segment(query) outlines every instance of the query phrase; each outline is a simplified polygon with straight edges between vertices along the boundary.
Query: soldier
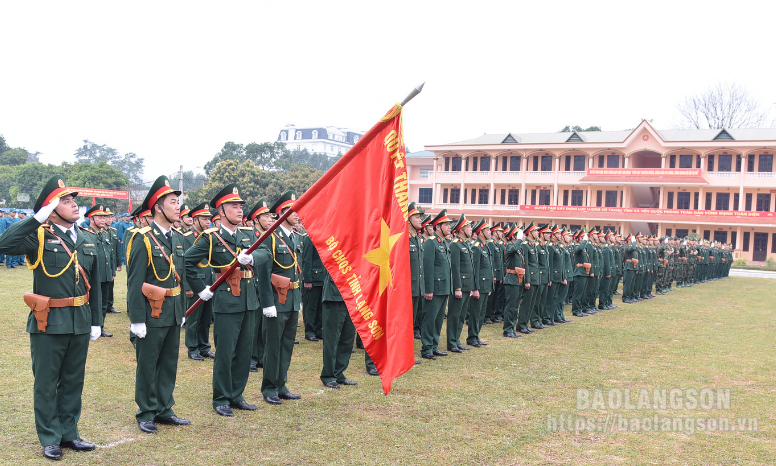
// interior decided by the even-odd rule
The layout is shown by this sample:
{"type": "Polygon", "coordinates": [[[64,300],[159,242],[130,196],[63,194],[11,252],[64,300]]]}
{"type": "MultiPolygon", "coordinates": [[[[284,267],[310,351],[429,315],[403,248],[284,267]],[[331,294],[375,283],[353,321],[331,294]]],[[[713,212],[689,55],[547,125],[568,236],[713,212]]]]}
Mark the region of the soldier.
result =
{"type": "Polygon", "coordinates": [[[573,281],[573,255],[572,234],[564,227],[559,232],[557,236],[560,251],[562,258],[562,265],[558,264],[562,269],[562,279],[559,284],[558,294],[556,300],[554,316],[555,323],[567,323],[572,321],[565,319],[565,314],[564,310],[567,297],[570,286],[573,281]]]}
{"type": "MultiPolygon", "coordinates": [[[[298,234],[294,233],[294,228],[299,222],[298,214],[292,212],[261,247],[267,249],[271,255],[271,260],[257,270],[259,281],[260,299],[263,307],[262,334],[265,344],[263,377],[261,390],[265,401],[272,405],[281,405],[283,400],[301,400],[301,395],[291,393],[285,384],[293,350],[301,301],[300,280],[302,271],[299,262],[301,254],[301,241],[298,234]]],[[[293,206],[296,196],[293,191],[287,191],[270,208],[270,212],[280,215],[293,206]]]]}
{"type": "Polygon", "coordinates": [[[538,230],[539,236],[537,246],[538,271],[540,281],[537,289],[531,316],[531,327],[534,329],[544,329],[545,313],[544,307],[546,304],[547,294],[549,283],[549,256],[546,243],[549,239],[549,224],[543,224],[538,230]]]}
{"type": "Polygon", "coordinates": [[[528,328],[537,294],[538,286],[540,282],[540,277],[538,261],[538,250],[539,246],[535,243],[538,237],[538,231],[532,220],[528,225],[523,227],[524,235],[524,239],[520,246],[525,266],[525,272],[523,283],[522,300],[520,304],[519,311],[517,329],[518,333],[529,334],[535,331],[528,328]]]}
{"type": "Polygon", "coordinates": [[[453,294],[448,303],[447,330],[447,350],[456,353],[461,353],[464,347],[459,340],[463,328],[463,324],[469,309],[470,296],[475,290],[475,280],[472,247],[471,243],[472,233],[472,228],[466,216],[462,214],[452,228],[453,239],[449,245],[453,294]]]}
{"type": "Polygon", "coordinates": [[[542,323],[545,325],[555,325],[555,320],[557,303],[558,291],[562,283],[566,285],[565,272],[565,257],[562,256],[560,245],[558,244],[560,233],[560,227],[556,224],[550,228],[548,239],[545,248],[548,254],[548,281],[547,296],[543,311],[542,323]]]}
{"type": "Polygon", "coordinates": [[[449,296],[452,294],[452,283],[450,249],[445,237],[450,234],[452,220],[447,215],[447,211],[444,209],[431,221],[435,234],[427,239],[424,244],[424,260],[423,264],[426,271],[425,286],[425,302],[421,330],[421,356],[426,359],[436,359],[436,356],[447,356],[447,353],[438,349],[439,338],[449,296]]]}
{"type": "Polygon", "coordinates": [[[589,235],[583,231],[579,232],[583,234],[581,243],[576,246],[574,252],[574,278],[575,286],[572,307],[572,314],[577,317],[583,317],[587,316],[586,296],[587,290],[590,287],[589,282],[594,279],[593,258],[595,255],[595,251],[590,241],[589,235]]]}
{"type": "Polygon", "coordinates": [[[305,335],[305,339],[309,341],[319,341],[322,337],[322,319],[321,310],[323,284],[325,272],[319,253],[313,245],[308,235],[305,233],[300,235],[302,240],[302,273],[304,285],[306,292],[303,298],[303,318],[305,335]]]}
{"type": "MultiPolygon", "coordinates": [[[[261,198],[248,213],[246,224],[253,223],[252,232],[253,240],[256,241],[269,229],[273,222],[271,214],[266,199],[261,198]]],[[[253,335],[254,333],[252,348],[250,372],[258,372],[258,368],[263,368],[264,353],[263,324],[263,315],[255,314],[253,335]]],[[[261,299],[260,281],[257,278],[254,283],[255,283],[260,306],[263,310],[261,299]]]]}
{"type": "Polygon", "coordinates": [[[484,217],[473,227],[473,233],[477,239],[473,241],[472,249],[473,257],[473,267],[476,285],[476,292],[472,294],[469,305],[467,344],[478,348],[488,344],[479,338],[481,328],[483,324],[489,295],[493,292],[495,280],[491,254],[486,242],[492,234],[484,217]]]}
{"type": "MultiPolygon", "coordinates": [[[[101,204],[97,204],[86,211],[84,215],[89,221],[89,228],[85,230],[94,235],[97,240],[96,244],[97,258],[100,265],[99,282],[103,299],[101,311],[103,315],[103,324],[107,309],[107,300],[110,293],[110,287],[115,278],[113,270],[114,260],[110,234],[105,231],[105,220],[109,215],[101,204]]],[[[107,332],[103,328],[101,331],[101,337],[112,337],[113,335],[107,332]]]]}
{"type": "Polygon", "coordinates": [[[503,336],[507,338],[517,338],[521,336],[516,333],[520,302],[523,290],[523,282],[525,278],[526,265],[521,246],[523,236],[522,231],[515,226],[508,229],[505,235],[507,242],[507,246],[505,252],[505,270],[504,287],[506,299],[504,310],[503,336]]]}
{"type": "Polygon", "coordinates": [[[410,256],[411,282],[413,306],[413,316],[414,338],[420,339],[420,321],[419,317],[422,303],[425,293],[425,281],[423,277],[423,248],[424,240],[421,235],[423,229],[421,215],[415,203],[411,202],[408,207],[409,252],[410,256]]]}
{"type": "MultiPolygon", "coordinates": [[[[414,319],[414,338],[420,340],[421,338],[421,330],[425,298],[424,299],[425,292],[424,288],[424,292],[418,304],[417,312],[414,319]]],[[[427,239],[433,236],[433,228],[431,225],[432,217],[429,215],[424,215],[421,219],[421,231],[419,235],[420,242],[424,244],[427,239]]]]}
{"type": "Polygon", "coordinates": [[[493,293],[489,296],[485,316],[484,324],[490,324],[503,321],[503,309],[504,291],[502,287],[504,276],[504,248],[502,248],[501,235],[504,230],[500,222],[490,227],[491,237],[487,243],[494,270],[494,276],[495,280],[493,293]]]}
{"type": "Polygon", "coordinates": [[[178,191],[172,189],[166,176],[160,176],[153,184],[142,205],[142,210],[152,210],[153,222],[150,226],[134,231],[127,246],[128,267],[127,290],[128,315],[131,323],[130,330],[137,336],[136,351],[137,365],[135,383],[135,400],[138,406],[136,417],[140,431],[154,435],[157,431],[156,423],[176,426],[189,425],[190,421],[177,417],[172,410],[180,341],[180,325],[185,321],[181,288],[181,280],[178,270],[184,270],[184,248],[182,236],[171,229],[173,222],[179,219],[178,191]]]}
{"type": "Polygon", "coordinates": [[[112,226],[115,219],[114,213],[106,206],[104,211],[108,214],[105,218],[105,223],[104,234],[110,239],[112,275],[114,279],[110,281],[106,302],[103,306],[106,313],[118,314],[119,312],[114,307],[114,292],[115,278],[117,274],[122,268],[121,242],[118,230],[112,226]]]}
{"type": "Polygon", "coordinates": [[[602,253],[602,269],[598,294],[598,309],[603,310],[611,309],[609,299],[609,294],[610,284],[609,282],[612,278],[614,267],[614,255],[610,246],[610,242],[612,231],[610,230],[599,236],[602,241],[601,251],[602,253]]]}
{"type": "Polygon", "coordinates": [[[30,334],[30,347],[34,380],[33,395],[36,430],[46,458],[56,460],[62,459],[62,447],[78,451],[92,451],[96,446],[81,439],[78,430],[81,408],[81,399],[89,340],[99,339],[102,324],[101,291],[98,282],[97,240],[93,235],[74,226],[80,215],[75,200],[77,192],[66,186],[62,177],[55,176],[46,183],[35,203],[33,216],[10,226],[0,237],[0,253],[11,256],[20,253],[27,255],[28,266],[33,272],[33,293],[25,294],[25,301],[31,308],[27,321],[26,331],[30,334]]]}
{"type": "Polygon", "coordinates": [[[330,275],[324,268],[324,281],[322,293],[323,366],[321,372],[320,378],[324,385],[332,389],[339,389],[342,385],[351,386],[357,385],[357,382],[350,380],[345,376],[344,371],[348,368],[356,331],[346,305],[339,291],[330,275]]]}

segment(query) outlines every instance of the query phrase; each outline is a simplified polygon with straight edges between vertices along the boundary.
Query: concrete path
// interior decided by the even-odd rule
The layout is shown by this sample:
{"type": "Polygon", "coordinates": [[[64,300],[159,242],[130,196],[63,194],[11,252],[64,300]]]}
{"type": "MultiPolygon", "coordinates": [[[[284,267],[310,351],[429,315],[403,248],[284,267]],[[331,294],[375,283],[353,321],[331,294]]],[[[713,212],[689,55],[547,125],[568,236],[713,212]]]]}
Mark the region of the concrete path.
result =
{"type": "Polygon", "coordinates": [[[776,272],[772,271],[759,271],[743,269],[730,269],[730,276],[752,277],[757,278],[767,278],[776,279],[776,272]]]}

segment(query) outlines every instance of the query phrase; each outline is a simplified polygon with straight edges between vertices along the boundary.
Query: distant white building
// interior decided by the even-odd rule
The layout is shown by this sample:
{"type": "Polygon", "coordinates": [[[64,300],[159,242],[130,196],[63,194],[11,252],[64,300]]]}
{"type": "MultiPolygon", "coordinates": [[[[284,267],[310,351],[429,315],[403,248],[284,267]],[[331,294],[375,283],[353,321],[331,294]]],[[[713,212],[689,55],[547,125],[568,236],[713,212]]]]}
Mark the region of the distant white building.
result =
{"type": "Polygon", "coordinates": [[[302,149],[306,149],[312,153],[322,153],[332,157],[344,154],[348,150],[364,135],[364,132],[354,130],[346,128],[339,128],[331,126],[321,127],[298,127],[292,124],[289,124],[280,130],[279,135],[277,140],[286,144],[289,150],[302,149]]]}

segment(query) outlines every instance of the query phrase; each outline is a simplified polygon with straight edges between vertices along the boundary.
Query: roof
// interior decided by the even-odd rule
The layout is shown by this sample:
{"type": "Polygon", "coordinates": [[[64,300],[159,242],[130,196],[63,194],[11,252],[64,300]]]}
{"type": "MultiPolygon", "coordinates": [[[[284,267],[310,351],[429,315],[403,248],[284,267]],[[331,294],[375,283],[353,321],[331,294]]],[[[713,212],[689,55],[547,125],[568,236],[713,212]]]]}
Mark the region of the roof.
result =
{"type": "Polygon", "coordinates": [[[434,154],[434,152],[430,151],[416,151],[418,152],[414,152],[408,153],[406,154],[406,158],[433,158],[434,154]]]}

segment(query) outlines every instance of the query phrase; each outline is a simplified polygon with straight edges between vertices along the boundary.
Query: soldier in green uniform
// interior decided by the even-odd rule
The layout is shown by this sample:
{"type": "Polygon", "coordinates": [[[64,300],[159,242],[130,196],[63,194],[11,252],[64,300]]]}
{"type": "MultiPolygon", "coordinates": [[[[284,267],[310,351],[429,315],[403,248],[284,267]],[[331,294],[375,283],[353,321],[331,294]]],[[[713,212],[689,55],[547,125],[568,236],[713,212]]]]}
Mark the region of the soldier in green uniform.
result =
{"type": "Polygon", "coordinates": [[[343,299],[332,278],[324,268],[324,283],[322,293],[322,306],[323,364],[320,378],[325,386],[334,389],[339,389],[342,385],[351,386],[358,383],[348,379],[344,373],[348,368],[356,331],[353,323],[343,299]]]}
{"type": "Polygon", "coordinates": [[[606,310],[611,309],[609,299],[610,281],[612,278],[614,266],[614,255],[610,246],[610,242],[612,231],[610,230],[599,235],[599,240],[602,240],[601,250],[602,258],[602,268],[598,296],[598,310],[606,310]]]}
{"type": "Polygon", "coordinates": [[[545,235],[547,238],[545,249],[548,254],[548,284],[546,301],[543,309],[542,322],[545,325],[555,325],[555,320],[558,291],[561,285],[565,280],[564,276],[565,272],[565,259],[562,255],[560,247],[557,241],[559,241],[560,229],[556,223],[554,226],[549,228],[549,236],[545,235]]]}
{"type": "Polygon", "coordinates": [[[320,256],[309,237],[306,233],[300,234],[302,242],[302,272],[304,287],[306,294],[303,298],[303,317],[305,336],[306,340],[316,342],[322,337],[322,317],[321,312],[323,281],[325,273],[325,269],[322,263],[320,256]]]}
{"type": "Polygon", "coordinates": [[[483,323],[489,295],[493,292],[495,280],[491,254],[486,242],[490,238],[491,232],[484,217],[473,228],[473,233],[476,238],[472,243],[473,265],[476,287],[476,291],[472,294],[469,305],[467,345],[478,347],[488,344],[479,338],[483,323]]]}
{"type": "Polygon", "coordinates": [[[114,280],[111,280],[109,287],[109,292],[106,305],[103,306],[106,308],[106,313],[116,314],[121,313],[114,308],[114,292],[115,278],[118,272],[122,270],[122,250],[121,243],[117,229],[111,226],[115,219],[115,215],[107,206],[105,211],[109,214],[106,218],[106,226],[105,230],[110,236],[113,259],[113,274],[114,280]]]}
{"type": "Polygon", "coordinates": [[[505,233],[507,244],[505,252],[505,268],[504,287],[506,300],[504,309],[503,336],[507,338],[517,338],[521,335],[516,334],[518,319],[520,302],[524,288],[523,281],[526,280],[525,273],[526,264],[521,246],[523,234],[521,230],[515,226],[508,229],[505,233]]]}
{"type": "Polygon", "coordinates": [[[444,238],[450,234],[452,220],[447,215],[447,211],[444,209],[431,221],[435,234],[427,239],[424,244],[424,259],[423,264],[426,271],[425,284],[425,300],[423,316],[421,327],[421,356],[426,359],[436,359],[436,356],[444,356],[448,354],[438,349],[439,338],[449,296],[452,294],[452,281],[450,251],[448,243],[444,238]]]}
{"type": "MultiPolygon", "coordinates": [[[[143,207],[141,203],[133,212],[134,225],[125,231],[123,239],[123,243],[128,247],[130,239],[133,233],[141,228],[149,226],[153,220],[150,210],[143,210],[143,207]]],[[[129,339],[133,346],[136,347],[136,335],[131,331],[129,331],[129,339]]],[[[124,250],[127,275],[129,277],[129,269],[128,256],[126,255],[127,249],[124,250]]]]}
{"type": "MultiPolygon", "coordinates": [[[[416,313],[414,317],[414,338],[420,340],[421,338],[421,330],[425,298],[425,290],[418,304],[416,313]]],[[[421,219],[421,231],[417,234],[421,243],[425,244],[425,242],[429,237],[433,236],[433,228],[431,225],[432,217],[429,215],[423,215],[421,219]]]]}
{"type": "Polygon", "coordinates": [[[595,255],[595,250],[590,242],[588,234],[583,231],[579,232],[583,234],[582,240],[579,244],[575,246],[573,259],[574,265],[574,280],[575,284],[574,293],[572,304],[572,314],[577,317],[583,317],[588,316],[586,302],[586,293],[589,286],[588,282],[593,279],[594,271],[592,264],[593,258],[595,255]],[[590,264],[589,269],[585,268],[584,264],[590,264]]]}
{"type": "Polygon", "coordinates": [[[537,294],[538,286],[540,282],[540,277],[538,261],[538,246],[536,243],[538,236],[538,231],[532,220],[528,225],[523,227],[524,238],[520,247],[525,265],[525,273],[523,281],[523,290],[522,299],[519,308],[517,331],[524,334],[532,334],[534,331],[528,328],[537,294]]]}
{"type": "MultiPolygon", "coordinates": [[[[266,199],[261,198],[248,213],[246,224],[252,223],[252,230],[249,231],[254,241],[258,240],[272,224],[272,215],[269,209],[266,199]]],[[[258,372],[258,368],[263,368],[264,353],[263,324],[263,316],[257,313],[254,317],[253,341],[252,346],[250,372],[258,372]]],[[[263,308],[261,301],[260,279],[255,281],[257,296],[259,299],[260,308],[263,308]]]]}
{"type": "Polygon", "coordinates": [[[627,245],[624,249],[623,258],[624,256],[623,275],[623,285],[622,302],[628,304],[635,303],[635,292],[634,288],[635,284],[635,277],[637,273],[637,264],[633,262],[638,260],[636,240],[632,234],[630,234],[624,239],[627,245]]]}
{"type": "Polygon", "coordinates": [[[420,338],[420,328],[419,317],[425,293],[425,281],[423,275],[423,250],[424,240],[421,235],[423,230],[421,214],[416,205],[415,202],[411,202],[408,207],[409,252],[410,256],[411,282],[413,306],[413,325],[416,340],[420,338]]]}
{"type": "MultiPolygon", "coordinates": [[[[107,300],[110,293],[110,287],[115,278],[113,274],[113,253],[110,236],[105,230],[105,218],[110,215],[105,211],[103,204],[96,204],[86,211],[84,215],[89,221],[89,227],[85,230],[94,235],[97,240],[96,244],[97,258],[100,265],[99,281],[95,285],[99,284],[103,298],[101,311],[103,315],[103,326],[105,316],[107,312],[107,300]]],[[[107,332],[103,328],[101,331],[101,337],[112,337],[113,335],[107,332]]]]}
{"type": "Polygon", "coordinates": [[[453,239],[449,245],[453,295],[448,302],[447,329],[447,350],[456,353],[462,353],[460,338],[463,327],[463,323],[469,308],[470,297],[475,289],[475,282],[472,247],[471,243],[472,233],[472,228],[466,216],[462,214],[452,228],[453,239]]]}
{"type": "Polygon", "coordinates": [[[74,226],[80,215],[75,200],[77,192],[65,186],[63,177],[56,176],[48,180],[34,204],[35,215],[11,225],[0,237],[0,254],[15,255],[24,254],[29,268],[33,271],[33,296],[24,298],[36,312],[29,312],[26,330],[30,335],[30,347],[34,380],[33,397],[36,430],[45,458],[56,460],[62,459],[62,447],[78,451],[92,451],[96,446],[81,439],[78,430],[85,370],[89,341],[99,339],[103,317],[101,310],[101,293],[95,236],[74,226]]]}
{"type": "Polygon", "coordinates": [[[566,323],[571,322],[566,319],[564,310],[570,285],[573,281],[573,259],[572,234],[564,227],[559,230],[556,237],[559,247],[562,264],[557,265],[562,268],[561,280],[558,284],[558,291],[555,303],[554,320],[557,323],[566,323]]]}
{"type": "MultiPolygon", "coordinates": [[[[286,384],[295,338],[301,301],[300,282],[302,270],[299,261],[301,254],[301,240],[293,229],[299,222],[298,214],[292,212],[264,243],[261,247],[265,248],[271,253],[271,260],[257,270],[259,281],[260,299],[263,307],[262,332],[265,347],[263,377],[261,390],[265,401],[273,405],[279,405],[284,400],[301,400],[301,395],[290,393],[286,384]]],[[[271,206],[270,211],[281,216],[285,210],[292,207],[296,197],[294,191],[287,191],[271,206]]]]}
{"type": "Polygon", "coordinates": [[[537,254],[540,281],[537,287],[534,303],[530,320],[532,329],[544,329],[543,320],[549,282],[549,255],[546,244],[549,238],[549,224],[544,224],[538,228],[539,237],[536,250],[537,254]]]}
{"type": "Polygon", "coordinates": [[[177,417],[172,408],[174,404],[173,392],[175,387],[180,339],[180,326],[185,320],[179,270],[184,271],[184,245],[182,236],[172,229],[173,222],[179,219],[178,191],[172,189],[166,176],[160,176],[153,184],[142,205],[144,210],[151,210],[154,222],[149,226],[135,231],[130,238],[127,248],[128,267],[127,288],[128,315],[131,323],[130,330],[138,337],[136,341],[136,353],[137,365],[135,381],[135,400],[138,406],[136,417],[140,431],[154,435],[157,431],[156,423],[176,426],[189,425],[190,421],[177,417]]]}
{"type": "Polygon", "coordinates": [[[501,223],[498,223],[490,227],[491,236],[486,243],[491,257],[494,270],[494,276],[495,280],[493,293],[488,298],[484,322],[485,325],[503,321],[503,309],[501,308],[504,295],[504,291],[502,285],[504,277],[504,273],[503,269],[504,265],[504,250],[501,246],[500,236],[503,230],[501,223]]]}

